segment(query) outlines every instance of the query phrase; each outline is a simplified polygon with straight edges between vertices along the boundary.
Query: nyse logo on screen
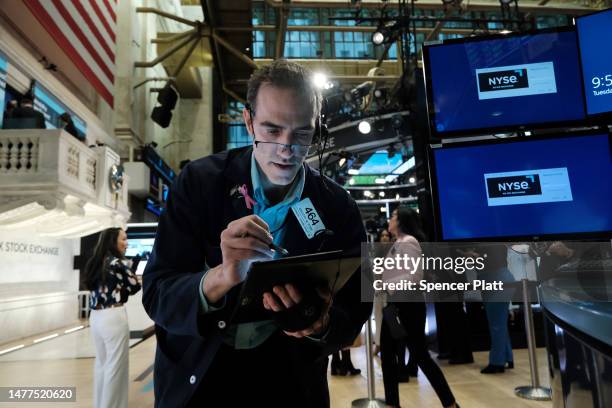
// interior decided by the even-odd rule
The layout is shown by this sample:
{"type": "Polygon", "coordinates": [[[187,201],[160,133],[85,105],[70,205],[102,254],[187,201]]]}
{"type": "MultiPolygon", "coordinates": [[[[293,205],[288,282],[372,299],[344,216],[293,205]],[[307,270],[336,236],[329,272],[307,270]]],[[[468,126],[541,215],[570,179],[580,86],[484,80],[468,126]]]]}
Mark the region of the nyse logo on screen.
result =
{"type": "Polygon", "coordinates": [[[497,206],[536,204],[569,201],[573,200],[569,175],[567,167],[559,168],[533,169],[519,171],[485,173],[484,177],[487,203],[488,207],[497,206]]]}
{"type": "Polygon", "coordinates": [[[517,196],[540,195],[542,192],[539,175],[537,174],[526,174],[528,175],[523,175],[499,177],[488,178],[487,180],[488,194],[490,198],[517,196]]]}
{"type": "Polygon", "coordinates": [[[478,73],[479,86],[480,92],[487,92],[512,89],[527,88],[529,87],[529,82],[527,73],[527,69],[523,68],[522,69],[508,70],[478,73]]]}

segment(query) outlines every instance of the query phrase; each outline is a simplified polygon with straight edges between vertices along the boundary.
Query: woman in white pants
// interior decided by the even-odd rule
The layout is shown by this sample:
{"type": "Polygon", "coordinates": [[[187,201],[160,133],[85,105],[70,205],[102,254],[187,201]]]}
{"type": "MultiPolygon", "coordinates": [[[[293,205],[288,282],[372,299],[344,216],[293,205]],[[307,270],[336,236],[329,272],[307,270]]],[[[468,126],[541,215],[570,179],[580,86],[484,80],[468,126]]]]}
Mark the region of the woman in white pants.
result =
{"type": "Polygon", "coordinates": [[[85,285],[91,291],[90,302],[91,311],[90,318],[91,331],[96,351],[96,357],[94,369],[94,408],[128,408],[129,369],[129,329],[126,311],[124,305],[129,296],[139,291],[141,287],[135,275],[129,267],[129,261],[124,258],[128,243],[126,232],[119,228],[111,228],[102,232],[94,250],[94,254],[85,267],[85,285]]]}

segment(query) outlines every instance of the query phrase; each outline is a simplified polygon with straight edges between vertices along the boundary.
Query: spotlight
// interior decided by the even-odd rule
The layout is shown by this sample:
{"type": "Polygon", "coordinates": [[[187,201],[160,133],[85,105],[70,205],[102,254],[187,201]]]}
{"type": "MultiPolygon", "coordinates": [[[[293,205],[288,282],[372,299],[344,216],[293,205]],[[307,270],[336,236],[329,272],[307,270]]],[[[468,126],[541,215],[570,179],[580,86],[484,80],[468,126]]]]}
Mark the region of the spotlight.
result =
{"type": "Polygon", "coordinates": [[[359,170],[355,169],[349,169],[348,172],[349,175],[359,175],[359,170]]]}
{"type": "Polygon", "coordinates": [[[384,191],[380,191],[379,194],[380,197],[385,197],[385,192],[384,191]]]}
{"type": "Polygon", "coordinates": [[[408,181],[409,181],[410,184],[415,183],[416,179],[414,177],[410,177],[408,181]]]}
{"type": "Polygon", "coordinates": [[[344,165],[346,162],[346,158],[342,157],[339,161],[338,166],[339,164],[339,167],[345,166],[344,165]]]}
{"type": "Polygon", "coordinates": [[[153,109],[151,116],[151,119],[156,123],[163,128],[167,128],[170,124],[172,117],[172,111],[164,106],[158,106],[153,109]]]}
{"type": "Polygon", "coordinates": [[[359,123],[358,128],[359,132],[363,134],[369,134],[371,131],[371,125],[367,120],[363,120],[359,123]]]}
{"type": "Polygon", "coordinates": [[[354,185],[355,183],[355,181],[352,177],[349,181],[349,185],[354,185]]]}
{"type": "Polygon", "coordinates": [[[385,184],[386,182],[387,181],[383,178],[376,178],[375,181],[376,184],[385,184]]]}
{"type": "Polygon", "coordinates": [[[168,82],[162,89],[158,94],[157,101],[162,105],[170,110],[170,111],[174,109],[176,105],[178,99],[178,95],[176,91],[172,87],[168,82]]]}
{"type": "Polygon", "coordinates": [[[386,208],[387,207],[383,206],[381,207],[380,208],[380,212],[385,213],[386,213],[386,208]]]}
{"type": "Polygon", "coordinates": [[[398,21],[394,20],[389,21],[380,23],[371,38],[372,43],[376,46],[392,42],[396,39],[399,28],[398,21]]]}
{"type": "Polygon", "coordinates": [[[155,107],[152,112],[151,117],[152,120],[163,128],[167,128],[169,125],[172,118],[172,111],[175,107],[179,96],[169,81],[160,91],[158,94],[157,100],[160,104],[160,106],[155,107]]]}
{"type": "Polygon", "coordinates": [[[313,75],[313,81],[316,87],[320,89],[329,89],[328,84],[327,76],[320,72],[318,72],[313,75]]]}
{"type": "Polygon", "coordinates": [[[371,198],[373,195],[369,190],[365,190],[363,193],[363,195],[367,198],[371,198]]]}
{"type": "Polygon", "coordinates": [[[372,36],[372,43],[377,46],[377,45],[381,45],[385,40],[385,35],[380,31],[376,31],[372,36]]]}

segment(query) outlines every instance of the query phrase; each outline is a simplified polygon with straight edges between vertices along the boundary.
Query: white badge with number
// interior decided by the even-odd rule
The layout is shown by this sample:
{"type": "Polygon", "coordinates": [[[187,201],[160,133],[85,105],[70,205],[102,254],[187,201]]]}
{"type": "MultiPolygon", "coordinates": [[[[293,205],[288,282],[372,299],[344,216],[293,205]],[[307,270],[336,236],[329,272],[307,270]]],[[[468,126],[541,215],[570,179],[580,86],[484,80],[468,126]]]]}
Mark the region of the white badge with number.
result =
{"type": "Polygon", "coordinates": [[[318,232],[326,229],[320,217],[310,199],[311,198],[306,198],[291,207],[291,208],[308,239],[313,238],[316,234],[318,232]]]}

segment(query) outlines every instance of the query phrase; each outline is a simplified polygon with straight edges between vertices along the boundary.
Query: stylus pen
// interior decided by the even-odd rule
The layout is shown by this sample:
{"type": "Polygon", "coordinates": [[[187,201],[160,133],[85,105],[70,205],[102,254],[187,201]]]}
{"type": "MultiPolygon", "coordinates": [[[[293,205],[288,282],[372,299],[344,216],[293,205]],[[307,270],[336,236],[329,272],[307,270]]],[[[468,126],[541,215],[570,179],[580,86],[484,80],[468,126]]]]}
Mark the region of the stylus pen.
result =
{"type": "Polygon", "coordinates": [[[270,243],[268,247],[278,252],[282,255],[284,256],[288,256],[289,255],[289,251],[273,243],[270,243]]]}

